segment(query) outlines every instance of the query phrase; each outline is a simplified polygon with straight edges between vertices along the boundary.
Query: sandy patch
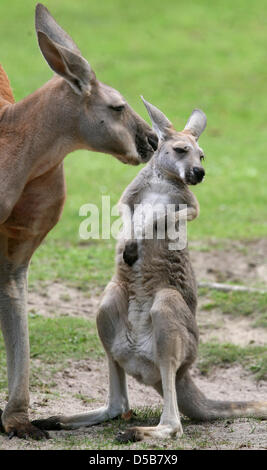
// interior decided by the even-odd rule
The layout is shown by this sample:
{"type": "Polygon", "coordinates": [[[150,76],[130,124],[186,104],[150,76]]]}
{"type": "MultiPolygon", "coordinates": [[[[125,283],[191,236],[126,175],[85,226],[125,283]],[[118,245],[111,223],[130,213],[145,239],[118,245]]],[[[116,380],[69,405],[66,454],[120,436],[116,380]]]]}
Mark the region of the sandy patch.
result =
{"type": "MultiPolygon", "coordinates": [[[[68,415],[86,412],[105,403],[107,394],[108,376],[106,359],[100,362],[91,360],[69,361],[65,370],[56,374],[54,378],[56,384],[49,395],[39,392],[31,393],[31,406],[30,411],[32,419],[58,414],[68,415]]],[[[226,244],[224,250],[199,251],[191,250],[191,257],[198,281],[233,282],[250,286],[263,286],[267,279],[267,267],[265,263],[267,250],[267,240],[260,240],[252,243],[248,242],[244,243],[236,242],[226,244]]],[[[260,449],[267,448],[267,431],[266,421],[239,419],[234,421],[230,420],[219,421],[214,423],[196,424],[184,420],[184,435],[181,439],[181,444],[186,448],[231,449],[260,449]]],[[[91,292],[87,294],[80,290],[58,282],[50,285],[40,285],[29,293],[29,312],[50,316],[61,315],[69,315],[82,317],[95,318],[101,292],[91,292]]],[[[204,376],[194,367],[192,371],[193,377],[199,387],[210,399],[237,400],[267,400],[267,382],[257,382],[241,366],[232,365],[228,368],[214,368],[209,376],[204,376]]],[[[219,309],[207,311],[200,307],[209,300],[202,296],[199,302],[198,321],[200,328],[200,337],[202,341],[209,341],[213,339],[223,342],[230,342],[243,346],[254,343],[258,345],[266,345],[267,333],[263,328],[252,328],[252,320],[248,317],[232,317],[221,313],[219,309]]],[[[109,427],[110,423],[99,426],[67,432],[51,432],[52,439],[45,442],[23,441],[16,438],[8,440],[6,436],[0,435],[0,449],[43,449],[66,448],[66,439],[78,440],[77,449],[86,448],[86,443],[81,443],[81,438],[101,439],[101,429],[109,427]]],[[[130,407],[162,407],[162,399],[153,389],[140,384],[133,379],[128,378],[130,407]]],[[[177,447],[178,442],[159,443],[169,449],[177,447]]],[[[160,444],[156,441],[150,441],[151,448],[160,444]]],[[[1,403],[4,403],[5,395],[1,394],[1,403]]],[[[194,246],[199,247],[195,241],[194,246]]],[[[136,448],[134,443],[131,448],[136,448]]]]}
{"type": "Polygon", "coordinates": [[[200,297],[197,318],[200,334],[200,341],[207,342],[213,340],[224,343],[233,343],[243,347],[253,344],[261,345],[263,346],[267,344],[267,329],[259,327],[253,327],[253,318],[238,316],[236,317],[224,314],[216,308],[211,311],[200,308],[207,303],[207,298],[200,297]]]}
{"type": "Polygon", "coordinates": [[[195,273],[198,281],[207,281],[229,283],[229,282],[243,285],[267,288],[267,239],[260,239],[252,241],[232,241],[224,242],[224,246],[221,250],[216,249],[216,242],[208,241],[208,247],[209,251],[197,251],[198,249],[205,250],[205,245],[197,242],[189,242],[190,255],[195,273]]]}
{"type": "MultiPolygon", "coordinates": [[[[85,413],[89,410],[103,405],[106,399],[108,378],[106,361],[102,362],[89,360],[73,363],[63,372],[57,374],[56,379],[57,384],[52,395],[48,396],[33,392],[32,396],[30,413],[32,418],[61,414],[69,415],[79,413],[85,413]]],[[[265,421],[243,419],[218,421],[214,423],[195,424],[186,419],[184,423],[184,435],[181,439],[181,444],[187,448],[192,448],[192,439],[196,448],[204,447],[210,449],[262,449],[267,448],[267,425],[265,421]]],[[[214,370],[209,377],[203,377],[194,367],[192,374],[197,385],[209,398],[221,400],[265,400],[267,395],[267,382],[256,383],[240,366],[233,366],[227,369],[214,370]]],[[[62,438],[62,448],[66,448],[66,439],[77,440],[77,448],[86,448],[86,443],[81,443],[82,438],[94,439],[101,438],[101,430],[112,424],[107,423],[102,425],[72,431],[50,432],[51,440],[37,443],[33,441],[22,441],[16,438],[9,440],[6,436],[0,435],[0,448],[8,450],[21,449],[51,449],[60,447],[60,442],[62,438]]],[[[130,377],[128,381],[130,403],[132,408],[147,407],[162,407],[162,399],[152,388],[141,385],[130,377]]],[[[159,443],[170,449],[177,446],[180,442],[168,441],[159,443]]],[[[152,447],[159,444],[155,439],[148,442],[152,447]]],[[[135,449],[135,443],[130,448],[135,449]]],[[[143,425],[149,424],[144,421],[143,425]]]]}
{"type": "Polygon", "coordinates": [[[56,282],[51,284],[47,283],[44,285],[40,284],[29,291],[28,298],[29,312],[52,317],[56,316],[66,315],[84,317],[95,317],[96,315],[101,293],[97,291],[89,291],[88,287],[88,294],[77,288],[71,287],[59,282],[56,282]]]}

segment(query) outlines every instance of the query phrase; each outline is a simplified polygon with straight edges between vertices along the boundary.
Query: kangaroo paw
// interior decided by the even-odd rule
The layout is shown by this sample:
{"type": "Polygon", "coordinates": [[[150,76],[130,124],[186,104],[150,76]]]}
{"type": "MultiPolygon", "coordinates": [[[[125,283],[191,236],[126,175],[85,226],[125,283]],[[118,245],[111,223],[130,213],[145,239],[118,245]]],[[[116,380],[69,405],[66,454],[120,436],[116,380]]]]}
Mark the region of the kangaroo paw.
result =
{"type": "Polygon", "coordinates": [[[127,264],[130,266],[131,266],[137,261],[138,257],[138,246],[136,241],[126,242],[125,248],[123,254],[123,258],[126,264],[127,264]]]}
{"type": "Polygon", "coordinates": [[[41,430],[62,430],[62,426],[60,422],[60,416],[52,416],[52,417],[45,419],[41,419],[32,421],[32,424],[41,430]]]}
{"type": "Polygon", "coordinates": [[[13,438],[15,436],[22,439],[31,439],[36,440],[49,439],[49,434],[45,431],[39,429],[33,425],[29,422],[27,423],[18,423],[14,426],[10,427],[7,432],[9,439],[13,438]]]}

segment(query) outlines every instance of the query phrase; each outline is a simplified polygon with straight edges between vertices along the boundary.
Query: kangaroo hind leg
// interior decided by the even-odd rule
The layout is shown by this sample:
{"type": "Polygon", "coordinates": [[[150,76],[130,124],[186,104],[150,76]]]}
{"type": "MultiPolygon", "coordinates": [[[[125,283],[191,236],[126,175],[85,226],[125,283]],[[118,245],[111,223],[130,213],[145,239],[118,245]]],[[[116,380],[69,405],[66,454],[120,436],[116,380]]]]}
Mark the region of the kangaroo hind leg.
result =
{"type": "Polygon", "coordinates": [[[150,312],[153,331],[153,349],[155,353],[155,362],[159,368],[161,379],[161,386],[163,398],[163,409],[159,424],[153,427],[136,427],[128,429],[126,432],[119,434],[117,438],[120,442],[135,441],[142,440],[146,438],[168,438],[181,436],[183,432],[179,413],[176,389],[176,377],[177,371],[186,360],[188,350],[186,330],[183,319],[189,316],[190,312],[188,308],[180,294],[172,289],[161,289],[156,296],[150,312]]]}

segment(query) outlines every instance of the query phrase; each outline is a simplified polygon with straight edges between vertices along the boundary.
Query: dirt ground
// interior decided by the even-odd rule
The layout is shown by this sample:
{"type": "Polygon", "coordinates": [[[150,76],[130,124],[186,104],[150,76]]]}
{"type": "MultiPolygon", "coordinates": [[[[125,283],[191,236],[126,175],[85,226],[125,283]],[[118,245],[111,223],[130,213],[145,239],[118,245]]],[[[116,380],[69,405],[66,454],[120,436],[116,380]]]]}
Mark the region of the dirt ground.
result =
{"type": "Polygon", "coordinates": [[[232,283],[244,285],[252,287],[260,287],[267,288],[267,239],[260,239],[256,240],[243,242],[243,241],[234,240],[223,242],[221,249],[217,250],[218,240],[209,240],[207,246],[201,242],[193,242],[189,243],[190,254],[198,282],[205,281],[228,283],[232,283]]]}
{"type": "MultiPolygon", "coordinates": [[[[67,369],[57,373],[54,379],[56,383],[55,394],[48,399],[43,393],[31,393],[31,418],[53,415],[81,413],[102,405],[106,398],[108,378],[106,360],[96,361],[91,360],[69,361],[67,369]]],[[[266,255],[267,251],[267,240],[259,240],[258,242],[246,243],[234,242],[219,250],[215,246],[209,252],[203,247],[193,243],[191,256],[198,281],[233,282],[249,286],[266,287],[267,275],[266,255]]],[[[214,423],[196,424],[184,420],[184,436],[181,440],[183,448],[192,448],[192,442],[195,442],[195,448],[216,449],[267,449],[267,430],[266,421],[245,419],[218,421],[214,423]]],[[[209,398],[216,399],[243,400],[267,400],[267,381],[257,381],[238,364],[227,368],[214,368],[208,376],[203,376],[195,366],[191,371],[197,385],[209,398]]],[[[90,292],[89,296],[80,290],[58,283],[32,290],[29,294],[29,310],[45,315],[71,315],[94,318],[99,300],[99,292],[90,292]]],[[[233,317],[223,315],[219,310],[208,311],[201,308],[207,299],[201,296],[198,313],[201,341],[207,341],[214,338],[222,342],[231,342],[238,345],[245,346],[252,342],[259,345],[266,345],[267,335],[266,329],[251,327],[251,320],[246,317],[233,317]]],[[[15,438],[8,440],[6,436],[0,435],[0,449],[47,449],[60,448],[59,440],[64,436],[80,442],[78,449],[87,447],[80,441],[85,436],[95,438],[106,425],[73,431],[50,432],[52,439],[44,442],[22,441],[15,438]]],[[[131,408],[148,407],[154,409],[162,406],[162,400],[153,389],[144,386],[129,377],[129,395],[131,408]]],[[[157,441],[150,441],[150,448],[155,448],[157,441]]],[[[172,444],[168,443],[164,445],[171,450],[172,444]]],[[[131,449],[136,448],[136,444],[132,444],[131,449]]],[[[177,448],[177,443],[173,444],[173,448],[177,448]]]]}

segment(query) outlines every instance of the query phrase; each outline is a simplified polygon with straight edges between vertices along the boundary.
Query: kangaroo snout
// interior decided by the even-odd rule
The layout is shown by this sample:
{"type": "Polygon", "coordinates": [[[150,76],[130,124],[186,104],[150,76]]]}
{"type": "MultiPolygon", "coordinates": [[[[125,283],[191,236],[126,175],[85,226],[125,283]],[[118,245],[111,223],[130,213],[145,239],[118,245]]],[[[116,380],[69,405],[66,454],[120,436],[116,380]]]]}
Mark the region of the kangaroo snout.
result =
{"type": "Polygon", "coordinates": [[[193,167],[193,172],[195,179],[196,177],[197,182],[201,182],[203,179],[205,175],[205,170],[203,168],[199,167],[193,167]]]}

